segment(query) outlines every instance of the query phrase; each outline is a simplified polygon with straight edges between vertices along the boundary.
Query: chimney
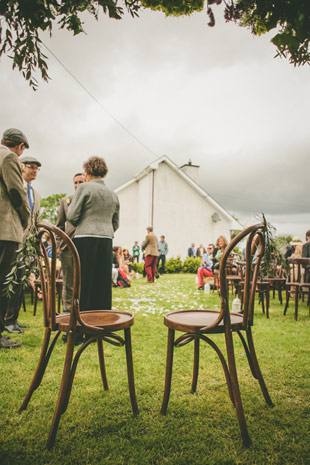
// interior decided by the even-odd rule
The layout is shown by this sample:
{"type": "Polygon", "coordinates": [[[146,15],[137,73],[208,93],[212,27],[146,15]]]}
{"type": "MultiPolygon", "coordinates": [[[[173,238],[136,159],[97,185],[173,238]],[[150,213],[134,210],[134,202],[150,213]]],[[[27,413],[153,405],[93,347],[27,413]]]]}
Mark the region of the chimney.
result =
{"type": "Polygon", "coordinates": [[[187,164],[182,165],[180,168],[180,169],[190,177],[197,183],[199,183],[199,170],[200,166],[198,165],[193,165],[191,161],[191,159],[189,159],[187,164]]]}

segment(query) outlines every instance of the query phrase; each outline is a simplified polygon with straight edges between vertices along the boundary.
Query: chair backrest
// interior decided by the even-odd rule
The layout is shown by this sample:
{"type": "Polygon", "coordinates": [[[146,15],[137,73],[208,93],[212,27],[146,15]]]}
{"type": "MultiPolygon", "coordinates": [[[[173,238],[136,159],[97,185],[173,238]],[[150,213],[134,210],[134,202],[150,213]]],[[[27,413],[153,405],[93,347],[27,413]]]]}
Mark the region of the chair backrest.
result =
{"type": "Polygon", "coordinates": [[[310,264],[310,258],[288,258],[288,262],[290,267],[290,270],[287,276],[287,280],[288,284],[290,282],[301,283],[303,275],[304,275],[304,267],[309,266],[310,264]]]}
{"type": "Polygon", "coordinates": [[[76,325],[76,321],[79,320],[79,304],[80,282],[80,263],[78,253],[72,241],[63,231],[49,223],[41,222],[37,224],[37,235],[39,243],[39,253],[37,257],[37,262],[40,274],[42,289],[42,295],[44,318],[44,325],[52,330],[56,330],[56,283],[58,270],[56,266],[57,252],[59,241],[62,240],[68,247],[73,259],[73,288],[70,317],[70,324],[72,327],[76,325]],[[48,257],[45,245],[45,238],[47,234],[51,241],[51,258],[48,257]]]}
{"type": "Polygon", "coordinates": [[[224,251],[220,264],[220,271],[221,307],[217,320],[212,325],[208,326],[208,330],[218,325],[223,320],[225,327],[229,330],[231,326],[231,314],[229,306],[229,288],[226,277],[227,273],[226,264],[233,248],[247,237],[246,248],[246,256],[245,269],[243,270],[244,286],[244,292],[243,305],[241,312],[243,315],[243,325],[244,329],[253,324],[255,292],[259,271],[260,264],[265,250],[265,236],[266,224],[263,222],[249,227],[240,233],[229,243],[224,251]]]}
{"type": "Polygon", "coordinates": [[[247,238],[246,247],[246,259],[245,268],[243,272],[244,284],[244,293],[242,310],[243,316],[243,325],[244,329],[253,324],[254,311],[255,293],[259,272],[260,265],[265,249],[265,236],[266,224],[262,223],[247,228],[236,236],[225,249],[220,265],[221,304],[221,311],[223,311],[223,315],[224,323],[230,326],[229,290],[226,278],[226,261],[234,247],[246,238],[247,238]]]}

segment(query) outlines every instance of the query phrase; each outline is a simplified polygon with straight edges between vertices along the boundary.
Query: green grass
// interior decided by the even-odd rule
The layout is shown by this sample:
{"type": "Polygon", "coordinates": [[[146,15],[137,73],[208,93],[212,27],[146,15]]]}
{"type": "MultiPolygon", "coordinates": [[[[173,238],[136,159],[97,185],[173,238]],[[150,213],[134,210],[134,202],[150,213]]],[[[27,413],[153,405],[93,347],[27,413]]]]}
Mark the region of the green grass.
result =
{"type": "MultiPolygon", "coordinates": [[[[34,394],[26,411],[19,415],[17,411],[29,386],[39,355],[43,333],[41,306],[36,317],[32,316],[32,306],[27,300],[27,313],[21,312],[19,320],[30,325],[23,335],[13,338],[23,342],[23,347],[15,350],[0,350],[0,465],[116,464],[167,464],[171,465],[196,464],[310,464],[309,432],[310,428],[310,318],[307,306],[301,302],[298,322],[294,321],[292,303],[285,318],[277,299],[271,301],[269,321],[262,313],[260,306],[256,306],[253,332],[258,356],[265,380],[275,406],[272,410],[266,405],[257,382],[251,376],[241,344],[235,338],[235,348],[240,385],[246,418],[253,445],[247,449],[242,447],[236,415],[229,398],[220,362],[210,347],[202,343],[200,369],[197,394],[190,394],[193,355],[192,344],[176,349],[170,401],[166,417],[160,414],[164,382],[167,334],[167,329],[163,324],[164,312],[185,308],[219,308],[220,302],[216,293],[208,295],[196,290],[194,275],[164,275],[152,286],[141,279],[134,281],[131,289],[113,289],[113,308],[135,312],[135,320],[132,333],[136,389],[140,414],[136,418],[132,415],[127,385],[124,349],[105,344],[105,353],[110,391],[104,392],[101,384],[96,347],[93,343],[83,354],[79,363],[67,412],[62,416],[54,449],[48,452],[45,447],[58,392],[63,365],[65,346],[59,339],[41,386],[34,394]]],[[[217,334],[213,339],[223,348],[223,337],[217,334]]]]}

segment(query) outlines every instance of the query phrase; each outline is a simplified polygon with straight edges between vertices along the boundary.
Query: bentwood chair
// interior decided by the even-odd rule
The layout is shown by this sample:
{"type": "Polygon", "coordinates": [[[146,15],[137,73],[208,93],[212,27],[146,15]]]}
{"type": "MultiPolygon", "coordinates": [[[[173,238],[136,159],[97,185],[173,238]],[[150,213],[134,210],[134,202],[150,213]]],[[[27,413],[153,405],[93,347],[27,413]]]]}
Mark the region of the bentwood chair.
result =
{"type": "MultiPolygon", "coordinates": [[[[270,281],[263,279],[265,280],[258,280],[257,278],[255,291],[258,295],[259,299],[258,303],[262,305],[262,311],[266,316],[268,320],[269,318],[270,295],[270,281]],[[266,308],[265,306],[266,303],[266,308]]],[[[244,271],[246,263],[247,262],[243,261],[239,263],[241,267],[241,280],[239,284],[240,293],[241,297],[241,301],[243,302],[244,290],[245,281],[244,280],[244,271]]],[[[253,270],[251,270],[251,279],[252,279],[253,270]]]]}
{"type": "Polygon", "coordinates": [[[97,342],[99,362],[104,390],[108,390],[108,384],[104,358],[103,341],[116,346],[121,346],[125,345],[126,353],[128,383],[132,409],[134,414],[138,414],[138,409],[135,390],[130,328],[134,322],[133,316],[129,312],[107,310],[79,311],[80,275],[80,264],[77,251],[73,243],[67,235],[59,229],[49,224],[39,223],[38,227],[39,255],[37,259],[40,275],[42,288],[45,334],[39,361],[29,389],[21,406],[19,412],[26,409],[33,393],[40,385],[55,345],[59,336],[63,332],[67,334],[67,342],[63,373],[56,406],[50,430],[47,445],[49,449],[53,447],[61,416],[66,411],[69,401],[74,378],[79,358],[90,343],[97,342]],[[71,309],[70,314],[56,314],[56,242],[58,238],[62,239],[67,245],[72,254],[73,262],[73,291],[71,309]],[[46,232],[50,235],[52,243],[52,259],[48,259],[43,243],[43,237],[46,232]],[[75,343],[75,336],[78,333],[85,335],[85,341],[78,349],[74,357],[75,343]],[[124,329],[124,338],[116,333],[124,329]],[[51,341],[52,333],[56,334],[51,341]]]}
{"type": "Polygon", "coordinates": [[[264,242],[265,222],[250,227],[237,235],[225,249],[220,266],[221,304],[221,311],[209,310],[182,310],[169,313],[164,317],[164,323],[168,328],[168,336],[166,370],[165,387],[161,413],[166,415],[171,388],[174,348],[183,346],[194,341],[194,358],[192,384],[192,392],[196,391],[199,367],[199,355],[200,341],[204,341],[215,350],[222,364],[230,398],[235,407],[242,439],[244,446],[250,445],[251,441],[247,428],[241,398],[236,367],[233,340],[233,334],[237,333],[242,342],[253,377],[258,380],[262,393],[267,404],[271,407],[273,406],[258,363],[252,335],[252,330],[254,311],[255,291],[259,268],[264,249],[264,242]],[[226,277],[226,262],[232,249],[245,237],[248,237],[246,248],[246,262],[243,307],[240,313],[232,313],[229,309],[229,292],[226,277]],[[216,334],[224,334],[226,345],[227,361],[219,347],[211,337],[216,334]],[[183,333],[175,339],[175,331],[183,333]],[[258,253],[254,253],[258,247],[258,253]]]}
{"type": "Polygon", "coordinates": [[[276,291],[278,292],[278,296],[281,306],[282,304],[282,290],[284,290],[286,281],[285,275],[285,271],[283,265],[277,265],[279,264],[275,261],[272,266],[272,276],[267,276],[263,278],[263,281],[269,282],[271,289],[273,298],[274,300],[276,291]]]}
{"type": "Polygon", "coordinates": [[[286,302],[284,310],[284,315],[286,315],[289,304],[290,297],[294,298],[295,304],[295,315],[294,315],[296,322],[298,317],[298,307],[299,299],[304,297],[306,295],[308,296],[307,303],[308,307],[310,304],[310,282],[303,282],[304,271],[304,267],[309,266],[310,264],[310,258],[288,258],[289,270],[287,274],[286,291],[286,302]]]}

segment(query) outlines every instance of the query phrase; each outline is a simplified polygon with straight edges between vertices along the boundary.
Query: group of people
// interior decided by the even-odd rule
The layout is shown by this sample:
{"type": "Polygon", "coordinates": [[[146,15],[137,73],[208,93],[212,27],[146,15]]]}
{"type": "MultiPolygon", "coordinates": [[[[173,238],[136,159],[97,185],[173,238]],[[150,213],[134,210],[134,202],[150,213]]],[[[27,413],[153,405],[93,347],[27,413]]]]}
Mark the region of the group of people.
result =
{"type": "MultiPolygon", "coordinates": [[[[116,246],[112,249],[114,234],[119,226],[119,201],[117,195],[105,185],[104,178],[109,170],[104,159],[99,157],[91,157],[83,164],[83,171],[74,175],[73,180],[75,193],[62,199],[60,206],[56,225],[73,240],[79,254],[81,267],[80,311],[110,309],[112,305],[112,282],[117,283],[117,277],[121,272],[129,279],[133,261],[139,262],[141,252],[143,253],[147,282],[152,284],[159,273],[165,273],[165,264],[168,251],[168,245],[163,234],[158,241],[151,225],[147,229],[147,233],[141,247],[136,240],[133,246],[131,255],[128,249],[116,246]]],[[[22,284],[16,284],[12,298],[8,298],[4,292],[6,279],[16,257],[17,251],[29,233],[30,228],[34,226],[39,214],[40,204],[40,196],[31,184],[36,178],[41,165],[40,161],[33,157],[23,156],[24,150],[29,148],[28,139],[22,131],[11,127],[3,133],[0,148],[0,213],[1,217],[0,228],[0,348],[18,348],[22,344],[12,341],[9,335],[3,335],[4,330],[10,333],[22,333],[25,326],[18,321],[18,317],[22,295],[22,284]]],[[[202,290],[204,277],[213,277],[218,271],[220,261],[228,242],[224,236],[220,236],[215,244],[209,244],[206,249],[201,243],[197,249],[193,243],[188,250],[188,257],[201,257],[201,265],[198,270],[198,289],[202,290]]],[[[61,264],[63,281],[63,312],[70,311],[72,298],[73,274],[73,264],[71,254],[65,243],[61,242],[58,247],[61,264]]],[[[293,243],[286,253],[287,257],[292,253],[310,258],[310,231],[306,231],[306,244],[293,243]]],[[[306,266],[306,281],[310,280],[310,267],[306,266]]]]}
{"type": "MultiPolygon", "coordinates": [[[[60,204],[56,226],[62,230],[73,240],[79,255],[81,267],[80,311],[112,308],[112,269],[123,272],[127,277],[130,273],[133,260],[139,261],[140,249],[138,242],[134,244],[132,257],[127,249],[116,247],[112,250],[112,243],[115,231],[119,228],[119,201],[117,195],[105,185],[104,178],[109,170],[104,159],[99,157],[91,157],[83,164],[83,171],[74,175],[73,182],[75,193],[62,199],[60,204]]],[[[0,348],[11,348],[20,347],[22,343],[13,341],[3,332],[14,333],[22,333],[25,326],[18,321],[18,317],[22,296],[22,284],[15,285],[13,296],[9,297],[4,293],[6,280],[21,244],[25,241],[30,229],[38,221],[40,206],[40,196],[31,184],[36,178],[41,165],[40,161],[33,157],[22,156],[25,149],[29,148],[28,139],[21,130],[13,128],[4,131],[0,147],[0,213],[1,217],[0,228],[0,348]]],[[[165,272],[165,259],[169,248],[163,235],[159,242],[150,226],[140,250],[144,253],[145,269],[148,282],[153,282],[160,262],[161,264],[160,272],[165,272]]],[[[59,245],[59,252],[63,281],[63,311],[67,312],[71,310],[73,280],[73,263],[71,252],[62,240],[59,245]]]]}
{"type": "Polygon", "coordinates": [[[11,341],[10,336],[2,334],[5,330],[10,333],[23,332],[23,325],[19,323],[17,319],[22,289],[20,285],[16,286],[13,296],[10,300],[4,293],[6,278],[11,269],[19,248],[23,241],[26,233],[34,219],[40,200],[31,185],[41,164],[35,159],[24,157],[21,166],[19,159],[23,154],[25,149],[29,149],[29,142],[25,135],[19,129],[11,128],[3,132],[0,148],[0,269],[0,348],[15,348],[21,346],[21,343],[11,341]]]}
{"type": "MultiPolygon", "coordinates": [[[[127,247],[123,249],[117,246],[113,247],[113,257],[112,280],[113,284],[118,286],[119,273],[124,273],[129,281],[132,276],[132,265],[135,261],[139,264],[140,258],[140,251],[142,252],[144,264],[144,274],[147,278],[147,282],[154,282],[155,278],[158,278],[160,274],[165,273],[165,269],[166,257],[168,253],[168,245],[163,234],[159,241],[153,231],[153,227],[149,226],[147,229],[147,234],[141,246],[140,246],[136,240],[132,248],[132,254],[131,256],[127,247]]],[[[123,287],[122,283],[119,287],[123,287]]]]}
{"type": "Polygon", "coordinates": [[[218,272],[219,266],[220,261],[223,255],[223,253],[228,243],[227,239],[222,235],[218,237],[215,245],[211,243],[205,248],[201,243],[197,249],[193,242],[188,249],[188,257],[201,258],[201,265],[198,269],[197,273],[198,283],[198,290],[204,290],[204,278],[210,278],[214,277],[214,274],[218,272]]]}
{"type": "MultiPolygon", "coordinates": [[[[104,159],[99,157],[91,157],[83,165],[84,171],[73,176],[75,195],[62,199],[57,220],[57,226],[68,234],[73,240],[78,251],[81,264],[81,279],[80,310],[110,309],[112,304],[111,276],[112,272],[112,241],[119,224],[119,203],[117,195],[105,185],[103,178],[107,175],[108,169],[104,159]]],[[[29,233],[30,226],[34,225],[39,213],[40,197],[31,184],[36,177],[41,164],[38,160],[32,157],[22,157],[24,150],[29,148],[29,141],[23,132],[14,127],[4,131],[0,147],[0,213],[1,217],[0,228],[0,348],[11,348],[20,347],[21,343],[13,342],[8,335],[3,335],[4,330],[10,333],[22,333],[24,325],[20,324],[17,319],[21,301],[22,289],[20,284],[16,285],[13,296],[9,298],[4,292],[6,279],[16,257],[17,251],[29,233]]],[[[64,282],[63,291],[63,311],[70,311],[71,305],[73,270],[72,258],[64,243],[60,243],[60,257],[64,282]]]]}

